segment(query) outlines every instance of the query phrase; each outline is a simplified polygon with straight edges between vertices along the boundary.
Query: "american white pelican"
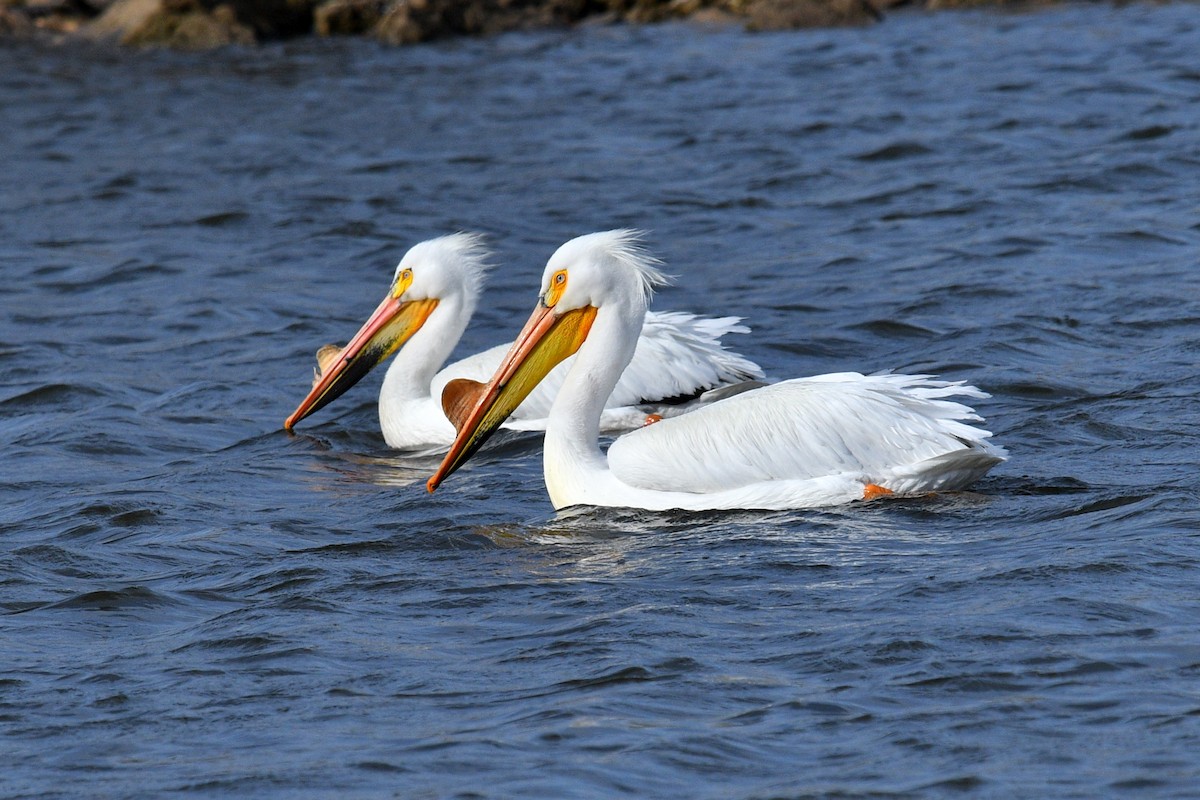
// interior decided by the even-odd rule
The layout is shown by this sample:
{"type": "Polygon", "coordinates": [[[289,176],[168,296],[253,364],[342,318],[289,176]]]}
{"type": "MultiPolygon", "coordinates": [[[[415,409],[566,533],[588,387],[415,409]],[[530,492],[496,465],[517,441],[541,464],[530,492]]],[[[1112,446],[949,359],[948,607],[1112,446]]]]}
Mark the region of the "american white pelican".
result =
{"type": "MultiPolygon", "coordinates": [[[[389,293],[344,349],[329,344],[317,352],[319,365],[312,389],[284,424],[287,429],[341,395],[387,357],[396,354],[381,387],[379,403],[380,428],[389,447],[408,450],[443,451],[454,440],[455,428],[445,417],[439,399],[447,382],[458,377],[484,380],[494,372],[510,344],[503,344],[440,369],[463,333],[477,303],[488,261],[480,235],[462,233],[424,241],[412,247],[397,266],[389,293]]],[[[602,424],[605,430],[626,430],[642,424],[650,411],[672,415],[687,405],[656,406],[663,401],[680,401],[716,387],[762,378],[762,369],[747,359],[724,348],[719,340],[727,332],[748,332],[737,317],[713,319],[677,312],[642,315],[634,358],[603,402],[602,424]]],[[[509,427],[525,430],[543,430],[553,397],[570,366],[564,363],[562,371],[553,374],[514,411],[509,427]]]]}
{"type": "Polygon", "coordinates": [[[1005,458],[1004,450],[985,441],[991,434],[967,423],[981,420],[972,409],[947,397],[987,397],[975,387],[913,375],[839,373],[786,381],[731,396],[683,416],[668,419],[619,437],[604,455],[596,445],[603,400],[634,352],[637,332],[654,287],[666,281],[629,230],[586,235],[563,244],[547,263],[537,307],[489,383],[451,381],[442,402],[460,432],[428,486],[430,492],[475,452],[542,376],[561,360],[577,351],[575,362],[552,405],[544,443],[544,480],[555,509],[584,504],[652,509],[784,509],[833,505],[888,494],[900,495],[963,488],[1005,458]]]}

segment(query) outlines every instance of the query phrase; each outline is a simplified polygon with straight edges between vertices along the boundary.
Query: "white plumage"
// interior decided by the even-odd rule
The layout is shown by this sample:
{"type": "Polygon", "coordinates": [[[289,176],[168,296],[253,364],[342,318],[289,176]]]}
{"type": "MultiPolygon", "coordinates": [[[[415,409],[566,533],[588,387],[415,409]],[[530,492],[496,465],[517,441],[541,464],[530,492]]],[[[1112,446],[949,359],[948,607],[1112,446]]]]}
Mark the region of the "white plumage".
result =
{"type": "MultiPolygon", "coordinates": [[[[725,349],[719,341],[727,333],[750,333],[738,317],[705,318],[686,312],[659,312],[647,311],[634,354],[607,400],[601,420],[601,429],[607,432],[636,428],[643,424],[649,411],[665,416],[676,416],[695,407],[694,403],[664,404],[665,400],[689,398],[705,390],[763,378],[762,369],[741,355],[725,349]]],[[[544,430],[552,404],[574,361],[572,356],[554,368],[522,403],[510,419],[510,427],[544,430]]],[[[485,380],[493,374],[512,342],[484,352],[490,367],[477,380],[485,380]]],[[[436,378],[434,396],[441,396],[436,378]]]]}
{"type": "Polygon", "coordinates": [[[976,388],[920,376],[841,373],[786,381],[734,397],[681,419],[635,431],[617,440],[607,453],[612,475],[630,486],[662,492],[717,493],[733,487],[782,481],[822,481],[838,475],[848,478],[846,500],[862,499],[865,484],[876,484],[901,494],[961,487],[995,464],[999,449],[981,444],[989,434],[966,423],[980,419],[968,406],[946,399],[951,396],[987,397],[976,388]]]}
{"type": "Polygon", "coordinates": [[[632,232],[614,231],[581,237],[565,244],[549,260],[542,283],[544,310],[538,310],[465,422],[440,471],[430,482],[431,490],[477,448],[487,405],[496,403],[508,380],[543,338],[558,335],[557,319],[570,320],[578,310],[594,309],[594,319],[554,402],[546,431],[544,465],[546,485],[555,509],[579,504],[657,509],[780,509],[833,505],[864,498],[878,487],[898,495],[964,488],[1005,458],[1004,450],[986,441],[992,434],[971,424],[981,420],[971,408],[951,398],[987,398],[976,387],[915,375],[839,373],[786,381],[732,396],[690,413],[623,435],[603,454],[597,445],[603,394],[614,385],[632,351],[651,288],[663,280],[651,260],[641,257],[632,232]]]}
{"type": "MultiPolygon", "coordinates": [[[[479,299],[488,265],[488,255],[478,234],[461,233],[422,242],[412,247],[397,266],[392,286],[394,294],[402,278],[407,284],[395,302],[437,301],[422,323],[401,342],[381,386],[378,409],[382,434],[390,447],[412,451],[444,451],[456,434],[441,408],[440,397],[446,383],[458,377],[484,381],[494,372],[511,343],[503,344],[442,367],[462,335],[479,299]]],[[[690,407],[686,404],[659,407],[660,401],[686,398],[715,387],[763,377],[759,366],[724,347],[719,340],[726,334],[749,332],[735,317],[712,319],[681,312],[647,313],[644,318],[635,356],[605,404],[601,424],[605,430],[627,430],[643,423],[649,411],[671,416],[690,407]]],[[[523,430],[543,430],[554,396],[570,367],[569,361],[553,373],[515,411],[507,427],[523,430]]],[[[306,400],[289,421],[288,428],[320,405],[304,411],[306,400]]],[[[352,383],[365,375],[369,365],[347,382],[352,383]]],[[[344,368],[341,362],[332,362],[331,369],[344,368]]],[[[359,353],[346,353],[344,358],[355,359],[359,353]]],[[[347,389],[338,385],[336,395],[347,389]]]]}

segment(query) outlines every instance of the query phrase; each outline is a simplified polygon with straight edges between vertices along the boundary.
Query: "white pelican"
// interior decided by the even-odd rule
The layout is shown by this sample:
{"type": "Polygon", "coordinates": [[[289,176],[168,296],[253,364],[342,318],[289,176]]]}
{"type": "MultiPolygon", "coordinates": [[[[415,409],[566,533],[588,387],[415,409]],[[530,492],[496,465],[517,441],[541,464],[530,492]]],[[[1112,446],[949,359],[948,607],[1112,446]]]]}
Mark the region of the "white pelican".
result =
{"type": "MultiPolygon", "coordinates": [[[[389,293],[344,349],[328,344],[317,353],[319,365],[312,389],[284,424],[287,429],[341,395],[389,355],[396,354],[381,387],[379,403],[380,428],[389,447],[408,450],[443,451],[454,440],[455,428],[446,418],[438,400],[447,381],[457,378],[485,379],[494,372],[509,344],[503,344],[457,362],[439,371],[463,333],[477,303],[487,265],[487,255],[479,235],[462,233],[424,241],[412,247],[397,266],[389,293]]],[[[748,332],[737,317],[713,319],[677,312],[643,315],[634,358],[602,405],[604,430],[624,430],[643,424],[650,410],[665,415],[677,413],[686,406],[672,405],[660,408],[653,404],[693,397],[708,389],[763,378],[758,365],[724,348],[718,340],[728,332],[748,332]]],[[[561,371],[552,375],[514,411],[509,427],[525,430],[543,430],[554,394],[570,366],[564,364],[561,371]]]]}
{"type": "Polygon", "coordinates": [[[655,510],[778,509],[827,506],[889,494],[901,495],[964,488],[1006,457],[1004,450],[985,441],[991,434],[967,423],[981,420],[972,409],[947,397],[987,397],[975,387],[913,375],[839,373],[785,381],[723,399],[683,416],[667,419],[619,437],[604,455],[596,445],[604,398],[633,354],[639,327],[654,287],[666,281],[629,230],[584,235],[561,246],[546,265],[537,307],[489,383],[456,380],[447,386],[442,402],[460,432],[428,486],[431,492],[475,451],[532,388],[557,362],[579,351],[551,409],[544,442],[544,478],[555,509],[578,505],[630,507],[655,510]]]}

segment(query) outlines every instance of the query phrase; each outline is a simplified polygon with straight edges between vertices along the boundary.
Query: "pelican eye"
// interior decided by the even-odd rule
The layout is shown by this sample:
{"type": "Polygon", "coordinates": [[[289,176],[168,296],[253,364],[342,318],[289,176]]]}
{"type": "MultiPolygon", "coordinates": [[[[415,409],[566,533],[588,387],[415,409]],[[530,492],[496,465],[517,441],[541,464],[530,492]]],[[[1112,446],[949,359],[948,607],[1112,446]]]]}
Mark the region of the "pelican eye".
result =
{"type": "Polygon", "coordinates": [[[544,296],[544,302],[546,306],[554,306],[560,299],[566,288],[567,282],[567,270],[560,270],[553,275],[550,281],[550,285],[544,296]]]}
{"type": "Polygon", "coordinates": [[[405,269],[398,272],[394,281],[392,289],[392,298],[398,298],[404,294],[412,284],[413,277],[413,273],[411,269],[405,269]]]}

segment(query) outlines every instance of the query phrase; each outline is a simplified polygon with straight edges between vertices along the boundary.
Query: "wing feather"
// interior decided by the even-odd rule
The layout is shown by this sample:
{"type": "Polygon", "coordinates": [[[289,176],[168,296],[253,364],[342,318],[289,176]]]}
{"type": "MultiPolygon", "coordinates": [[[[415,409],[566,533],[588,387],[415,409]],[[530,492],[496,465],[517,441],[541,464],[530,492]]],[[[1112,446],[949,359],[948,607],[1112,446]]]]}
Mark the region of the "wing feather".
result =
{"type": "Polygon", "coordinates": [[[948,398],[956,396],[979,398],[988,396],[974,387],[912,375],[838,373],[782,382],[725,399],[681,417],[668,419],[619,438],[608,450],[608,464],[616,477],[629,485],[662,491],[711,492],[768,481],[807,479],[848,473],[874,481],[955,451],[978,451],[998,462],[1004,451],[985,442],[991,433],[967,423],[981,421],[971,408],[948,398]]]}
{"type": "MultiPolygon", "coordinates": [[[[606,403],[606,408],[616,408],[693,396],[715,387],[764,377],[761,368],[745,357],[726,348],[719,340],[727,333],[749,333],[738,317],[707,318],[684,312],[647,312],[642,331],[632,360],[606,403]]],[[[435,376],[430,390],[438,399],[446,383],[457,377],[486,382],[494,373],[511,343],[489,349],[449,365],[435,376]]],[[[573,355],[551,371],[513,413],[512,420],[544,420],[574,361],[573,355]]]]}
{"type": "Polygon", "coordinates": [[[720,338],[731,333],[750,333],[738,317],[705,318],[684,312],[648,312],[633,358],[623,373],[607,403],[608,407],[627,406],[693,396],[718,386],[763,378],[763,372],[757,364],[725,347],[720,338]]]}

